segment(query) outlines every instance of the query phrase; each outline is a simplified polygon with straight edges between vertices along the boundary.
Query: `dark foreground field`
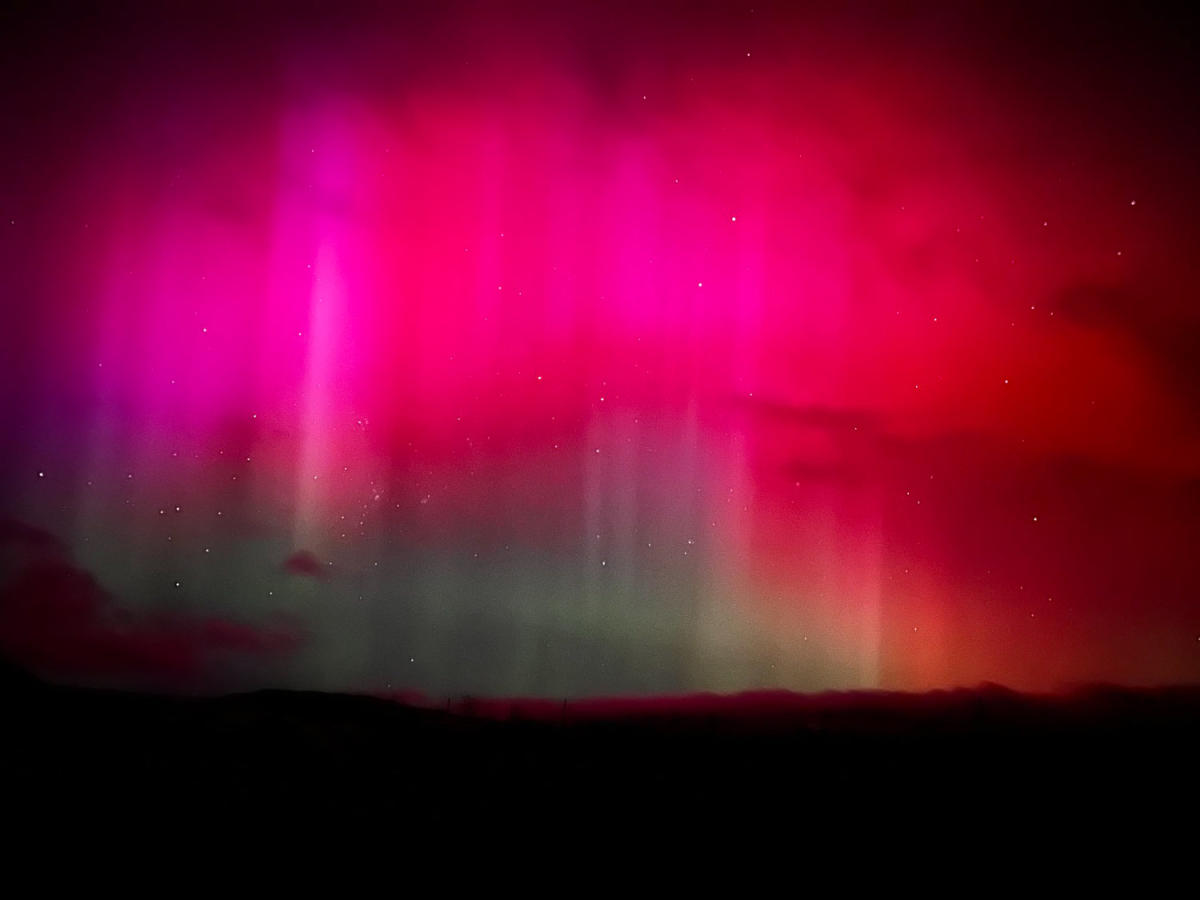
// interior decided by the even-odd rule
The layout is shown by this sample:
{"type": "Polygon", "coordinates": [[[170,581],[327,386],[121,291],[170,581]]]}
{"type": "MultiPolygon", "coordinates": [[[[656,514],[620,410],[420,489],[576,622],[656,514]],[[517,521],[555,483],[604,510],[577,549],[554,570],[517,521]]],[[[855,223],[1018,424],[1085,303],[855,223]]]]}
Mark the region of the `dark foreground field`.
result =
{"type": "Polygon", "coordinates": [[[800,833],[846,827],[898,834],[936,821],[949,830],[1010,822],[1054,832],[1085,825],[1139,829],[1197,820],[1200,687],[1146,690],[1096,687],[1061,696],[1030,696],[992,687],[930,694],[748,695],[634,702],[544,703],[461,702],[434,708],[368,697],[271,691],[204,699],[166,697],[50,686],[8,667],[0,678],[7,730],[0,752],[8,816],[102,821],[118,815],[166,825],[234,821],[249,828],[283,822],[374,823],[442,829],[592,826],[650,828],[784,825],[800,833]]]}

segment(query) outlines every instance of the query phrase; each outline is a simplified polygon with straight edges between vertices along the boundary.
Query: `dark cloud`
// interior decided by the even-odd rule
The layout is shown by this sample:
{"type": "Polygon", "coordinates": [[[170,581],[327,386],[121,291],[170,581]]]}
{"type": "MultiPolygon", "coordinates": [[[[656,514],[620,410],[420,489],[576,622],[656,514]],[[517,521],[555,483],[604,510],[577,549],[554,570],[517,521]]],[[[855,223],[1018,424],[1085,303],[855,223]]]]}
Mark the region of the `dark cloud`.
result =
{"type": "Polygon", "coordinates": [[[866,467],[849,462],[814,462],[803,460],[796,460],[786,465],[784,474],[799,483],[820,484],[836,484],[846,486],[865,484],[872,480],[872,474],[866,467]]]}
{"type": "Polygon", "coordinates": [[[1200,321],[1182,313],[1185,308],[1125,287],[1078,283],[1059,293],[1052,302],[1057,311],[1086,327],[1110,333],[1132,342],[1144,353],[1148,363],[1166,385],[1193,411],[1200,411],[1200,321]]]}
{"type": "Polygon", "coordinates": [[[1090,660],[1103,660],[1109,672],[1120,672],[1135,656],[1183,661],[1194,651],[1195,598],[1200,590],[1200,576],[1195,565],[1195,537],[1200,531],[1200,479],[1136,463],[1034,448],[1011,436],[982,430],[959,430],[921,436],[900,435],[887,423],[864,425],[852,443],[844,439],[848,423],[868,415],[832,415],[818,408],[776,406],[759,411],[776,421],[796,424],[797,438],[789,455],[773,460],[775,477],[796,486],[795,503],[838,508],[851,516],[865,496],[876,504],[887,592],[893,600],[905,591],[909,572],[935,559],[942,591],[940,625],[968,634],[980,618],[1024,615],[1028,622],[1049,622],[1087,647],[1090,660]]]}
{"type": "Polygon", "coordinates": [[[220,654],[229,653],[259,657],[279,657],[293,651],[300,642],[299,630],[291,625],[263,628],[216,617],[177,615],[143,617],[122,608],[91,574],[66,561],[30,563],[0,588],[0,652],[39,673],[52,677],[142,679],[180,685],[205,674],[220,654]]]}
{"type": "Polygon", "coordinates": [[[283,566],[285,570],[293,574],[320,579],[326,576],[326,568],[312,551],[302,550],[294,553],[285,560],[283,566]]]}
{"type": "Polygon", "coordinates": [[[807,405],[790,404],[781,402],[746,398],[736,398],[735,403],[754,415],[763,419],[797,427],[819,429],[836,433],[865,434],[879,431],[881,426],[880,416],[871,410],[856,408],[840,408],[815,404],[807,405]]]}
{"type": "Polygon", "coordinates": [[[46,551],[65,552],[66,548],[64,543],[54,535],[45,530],[14,519],[0,519],[0,545],[19,545],[46,551]]]}

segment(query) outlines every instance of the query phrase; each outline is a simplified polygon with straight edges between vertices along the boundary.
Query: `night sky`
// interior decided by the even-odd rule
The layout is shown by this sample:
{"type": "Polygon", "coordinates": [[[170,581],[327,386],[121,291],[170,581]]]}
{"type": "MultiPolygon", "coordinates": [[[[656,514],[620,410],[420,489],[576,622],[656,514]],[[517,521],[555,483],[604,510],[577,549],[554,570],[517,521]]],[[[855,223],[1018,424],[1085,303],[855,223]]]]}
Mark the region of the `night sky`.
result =
{"type": "Polygon", "coordinates": [[[867,688],[916,690],[991,682],[1037,691],[1096,681],[1138,685],[1200,681],[1200,200],[1196,26],[1158,11],[1036,4],[769,4],[176,4],[172,13],[28,3],[0,22],[0,651],[41,674],[73,682],[205,691],[268,686],[424,694],[559,697],[867,688]]]}

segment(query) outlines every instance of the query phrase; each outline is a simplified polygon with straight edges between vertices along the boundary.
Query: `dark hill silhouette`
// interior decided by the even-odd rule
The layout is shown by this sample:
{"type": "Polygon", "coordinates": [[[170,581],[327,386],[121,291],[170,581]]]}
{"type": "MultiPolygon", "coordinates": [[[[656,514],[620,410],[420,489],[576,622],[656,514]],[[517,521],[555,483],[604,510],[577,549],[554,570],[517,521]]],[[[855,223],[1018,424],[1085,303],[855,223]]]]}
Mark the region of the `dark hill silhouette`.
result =
{"type": "Polygon", "coordinates": [[[814,835],[833,821],[882,816],[887,828],[1016,822],[1050,828],[1069,822],[1160,822],[1170,809],[1189,810],[1200,796],[1195,764],[1200,748],[1200,687],[1149,689],[1096,686],[1061,695],[1026,695],[995,686],[917,694],[871,692],[811,695],[780,693],[573,702],[461,701],[434,707],[369,696],[271,690],[210,698],[178,697],[55,686],[6,663],[0,667],[0,691],[9,728],[0,753],[13,814],[100,815],[117,808],[158,822],[219,820],[238,815],[273,821],[332,816],[355,821],[417,821],[446,828],[581,825],[591,828],[700,826],[780,817],[814,835]]]}

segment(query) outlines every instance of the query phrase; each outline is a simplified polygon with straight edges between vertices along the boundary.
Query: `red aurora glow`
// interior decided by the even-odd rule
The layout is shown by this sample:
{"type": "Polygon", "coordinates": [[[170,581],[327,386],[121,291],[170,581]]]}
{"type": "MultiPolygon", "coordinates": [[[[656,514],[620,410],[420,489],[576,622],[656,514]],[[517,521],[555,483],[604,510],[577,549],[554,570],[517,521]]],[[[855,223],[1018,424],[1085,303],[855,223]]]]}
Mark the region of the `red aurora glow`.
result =
{"type": "Polygon", "coordinates": [[[1007,54],[1013,36],[985,21],[798,16],[778,10],[643,14],[581,6],[573,13],[424,18],[403,13],[283,26],[215,33],[159,32],[92,85],[82,63],[53,78],[74,99],[32,127],[6,177],[2,244],[13,347],[0,372],[22,389],[4,413],[21,421],[3,512],[59,535],[102,584],[131,606],[256,617],[282,610],[305,621],[312,638],[282,677],[302,685],[551,696],[756,688],[936,687],[990,680],[1030,689],[1095,679],[1137,683],[1194,680],[1200,672],[1194,550],[1200,513],[1196,373],[1185,336],[1197,334],[1193,180],[1180,179],[1188,141],[1129,97],[1106,94],[1102,59],[1007,54]]]}

